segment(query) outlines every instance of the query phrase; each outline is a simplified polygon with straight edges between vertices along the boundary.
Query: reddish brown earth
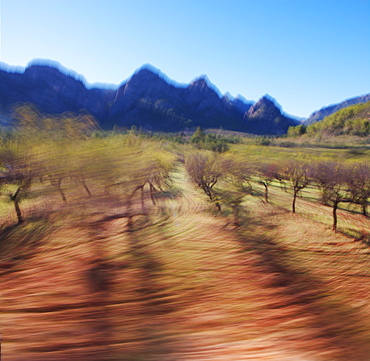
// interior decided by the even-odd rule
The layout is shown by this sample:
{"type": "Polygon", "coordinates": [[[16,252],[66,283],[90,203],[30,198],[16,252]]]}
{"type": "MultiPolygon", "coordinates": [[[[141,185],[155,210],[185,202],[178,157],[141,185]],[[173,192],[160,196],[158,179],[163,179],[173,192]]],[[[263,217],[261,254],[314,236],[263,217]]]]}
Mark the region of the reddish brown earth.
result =
{"type": "MultiPolygon", "coordinates": [[[[127,217],[100,221],[108,214],[120,213],[111,206],[106,214],[95,204],[89,217],[77,216],[72,206],[66,210],[48,215],[51,226],[31,237],[15,257],[3,259],[0,265],[0,321],[3,361],[127,360],[195,361],[206,360],[335,361],[345,360],[368,361],[370,356],[370,247],[364,242],[330,230],[326,225],[299,214],[299,207],[311,206],[309,202],[302,200],[297,204],[298,214],[292,216],[287,209],[253,200],[244,226],[236,228],[223,217],[211,215],[206,210],[207,204],[185,183],[182,198],[153,205],[148,215],[134,217],[133,227],[127,227],[127,217]]],[[[1,242],[11,242],[21,227],[27,232],[28,224],[1,230],[1,242]]],[[[352,221],[370,229],[370,220],[351,213],[352,221]]],[[[330,209],[314,205],[322,211],[330,216],[330,209]]]]}

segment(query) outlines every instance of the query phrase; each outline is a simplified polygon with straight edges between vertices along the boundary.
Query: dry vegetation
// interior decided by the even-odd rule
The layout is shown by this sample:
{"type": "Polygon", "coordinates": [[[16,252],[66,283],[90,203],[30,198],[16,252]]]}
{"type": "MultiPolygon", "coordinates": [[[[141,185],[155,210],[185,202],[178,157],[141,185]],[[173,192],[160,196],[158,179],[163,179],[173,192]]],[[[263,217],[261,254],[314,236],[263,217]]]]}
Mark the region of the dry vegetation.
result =
{"type": "MultiPolygon", "coordinates": [[[[105,147],[92,146],[95,163],[99,153],[106,157],[105,164],[73,168],[87,182],[91,197],[76,177],[63,180],[62,185],[67,201],[63,201],[58,188],[50,182],[35,180],[30,193],[21,202],[24,223],[17,224],[12,202],[2,203],[2,227],[0,231],[0,324],[3,361],[96,360],[165,360],[203,360],[338,361],[345,360],[368,361],[370,356],[370,219],[362,215],[360,207],[343,204],[338,211],[338,232],[332,232],[332,208],[321,204],[317,188],[310,185],[298,192],[295,215],[291,212],[292,192],[289,187],[286,191],[276,179],[269,183],[269,203],[264,200],[265,187],[255,178],[220,179],[212,189],[212,198],[193,184],[182,161],[183,147],[158,150],[154,144],[131,137],[110,153],[105,147]],[[111,169],[112,165],[129,170],[124,178],[111,169]],[[125,153],[129,162],[115,163],[125,153]],[[215,200],[216,196],[222,210],[214,207],[215,200]],[[240,184],[251,181],[252,189],[240,184]],[[106,187],[107,176],[112,187],[106,187]],[[141,146],[147,151],[142,157],[141,146]]],[[[237,145],[232,159],[244,158],[249,151],[250,159],[262,159],[263,147],[250,151],[247,146],[237,145]]],[[[230,161],[226,155],[222,167],[230,167],[230,161]]],[[[273,149],[271,159],[279,159],[273,149]]]]}

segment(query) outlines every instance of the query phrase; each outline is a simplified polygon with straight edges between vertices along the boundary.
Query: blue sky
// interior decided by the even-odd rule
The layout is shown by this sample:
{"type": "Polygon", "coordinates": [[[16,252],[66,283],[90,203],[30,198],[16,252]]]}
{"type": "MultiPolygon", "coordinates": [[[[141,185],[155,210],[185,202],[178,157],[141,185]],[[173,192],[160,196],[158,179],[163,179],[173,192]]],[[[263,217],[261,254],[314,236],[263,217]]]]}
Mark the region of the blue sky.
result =
{"type": "Polygon", "coordinates": [[[1,26],[0,61],[13,66],[26,66],[33,58],[56,60],[65,67],[83,75],[89,83],[97,82],[118,84],[131,76],[133,72],[144,64],[150,63],[176,82],[187,83],[204,73],[222,93],[229,92],[234,96],[240,94],[249,100],[257,100],[266,93],[275,98],[285,112],[303,117],[324,106],[370,92],[370,0],[21,0],[0,0],[1,26]]]}

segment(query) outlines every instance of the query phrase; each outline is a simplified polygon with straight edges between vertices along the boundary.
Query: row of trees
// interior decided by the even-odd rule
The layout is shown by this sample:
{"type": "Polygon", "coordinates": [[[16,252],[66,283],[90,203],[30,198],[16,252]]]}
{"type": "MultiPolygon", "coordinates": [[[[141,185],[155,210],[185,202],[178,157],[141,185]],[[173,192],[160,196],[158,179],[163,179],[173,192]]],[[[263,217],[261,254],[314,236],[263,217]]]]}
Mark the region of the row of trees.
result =
{"type": "Polygon", "coordinates": [[[215,204],[217,210],[221,210],[220,200],[222,196],[215,189],[216,184],[222,180],[228,182],[227,188],[231,184],[239,190],[235,197],[240,198],[240,192],[245,191],[250,192],[253,181],[264,186],[264,201],[269,202],[269,188],[272,183],[277,181],[286,190],[288,185],[292,192],[292,212],[296,213],[296,204],[297,198],[301,191],[310,185],[318,188],[321,195],[321,203],[333,207],[333,230],[337,230],[337,210],[340,203],[348,202],[360,205],[364,216],[367,216],[367,208],[370,196],[370,163],[363,162],[347,164],[331,161],[311,161],[303,159],[293,159],[288,162],[279,164],[266,162],[255,166],[245,161],[240,161],[219,155],[201,152],[187,156],[186,165],[188,173],[195,184],[208,196],[209,200],[215,204]]]}
{"type": "MultiPolygon", "coordinates": [[[[73,190],[74,194],[85,193],[87,197],[102,193],[106,194],[113,193],[125,198],[127,204],[131,204],[134,197],[140,195],[141,208],[144,208],[144,195],[146,191],[154,204],[156,192],[169,182],[171,172],[175,164],[175,155],[160,148],[161,142],[151,142],[131,133],[124,135],[115,134],[101,138],[92,136],[97,124],[88,116],[65,114],[59,117],[43,116],[30,107],[17,109],[18,131],[2,138],[0,142],[0,190],[5,199],[13,203],[19,224],[24,221],[19,203],[34,189],[42,189],[46,197],[53,190],[59,194],[62,202],[68,202],[68,191],[73,190]]],[[[365,162],[348,164],[329,161],[311,161],[302,157],[279,163],[265,162],[255,165],[244,159],[199,149],[191,151],[185,157],[185,165],[190,178],[207,196],[219,212],[224,203],[231,207],[236,218],[241,206],[243,197],[251,191],[253,183],[260,183],[264,188],[264,200],[269,202],[269,187],[275,181],[285,188],[289,185],[292,191],[292,212],[296,212],[296,200],[301,191],[310,185],[319,189],[322,203],[333,207],[333,229],[337,229],[337,210],[340,203],[348,202],[359,204],[365,217],[370,196],[370,164],[365,162]],[[221,181],[225,183],[222,189],[218,186],[221,181]]],[[[194,143],[206,139],[204,132],[200,129],[191,137],[194,143]]]]}
{"type": "Polygon", "coordinates": [[[68,202],[70,196],[83,198],[83,192],[88,197],[99,195],[116,195],[120,199],[125,199],[125,204],[129,204],[136,195],[140,193],[142,208],[144,207],[144,193],[146,189],[155,203],[154,194],[165,185],[169,177],[169,173],[173,165],[173,156],[154,148],[142,150],[140,145],[125,144],[126,139],[111,139],[103,143],[91,140],[80,144],[73,144],[62,141],[58,144],[46,144],[39,146],[16,141],[4,142],[0,145],[0,160],[2,167],[0,173],[0,189],[4,199],[13,202],[19,224],[25,221],[20,208],[21,200],[31,197],[34,190],[36,196],[41,195],[47,198],[54,193],[59,194],[62,202],[68,202]]]}
{"type": "Polygon", "coordinates": [[[193,134],[190,136],[184,132],[174,133],[163,133],[165,132],[156,133],[145,131],[140,127],[139,129],[133,125],[128,132],[131,134],[136,135],[142,138],[160,141],[164,140],[184,144],[191,144],[194,148],[208,150],[220,153],[226,153],[230,148],[230,144],[241,143],[241,137],[237,135],[226,135],[229,134],[221,129],[216,131],[218,133],[212,132],[205,132],[201,127],[197,127],[193,134]]]}
{"type": "MultiPolygon", "coordinates": [[[[0,144],[0,193],[13,203],[19,224],[24,221],[20,206],[20,201],[31,193],[33,184],[38,190],[42,186],[47,197],[52,189],[59,194],[62,202],[68,202],[68,194],[65,190],[73,188],[73,194],[80,193],[90,197],[99,192],[107,194],[113,192],[125,197],[127,202],[131,201],[136,194],[140,194],[142,208],[144,208],[144,193],[146,188],[153,203],[155,203],[154,193],[168,184],[174,164],[174,156],[146,142],[143,150],[142,141],[129,135],[98,139],[94,138],[76,142],[69,139],[49,140],[38,144],[34,138],[21,136],[3,140],[0,144]]],[[[244,160],[237,160],[227,156],[205,151],[198,151],[187,154],[185,163],[188,174],[193,181],[207,196],[219,212],[223,203],[231,205],[235,213],[240,205],[242,198],[251,191],[252,183],[258,183],[264,186],[264,200],[269,203],[269,188],[273,182],[277,182],[285,189],[288,185],[292,192],[292,212],[296,212],[297,198],[301,191],[310,185],[319,188],[322,203],[333,207],[333,230],[337,229],[337,210],[340,203],[349,202],[360,205],[363,215],[367,216],[367,209],[370,196],[370,164],[365,162],[347,164],[329,161],[312,162],[301,159],[279,164],[266,162],[255,166],[244,160]],[[227,182],[222,192],[216,187],[221,181],[227,182]]]]}
{"type": "Polygon", "coordinates": [[[95,124],[84,116],[63,115],[58,117],[43,116],[37,113],[31,108],[23,108],[18,110],[19,127],[17,131],[9,134],[0,140],[0,191],[3,200],[12,202],[17,216],[18,223],[24,223],[24,217],[21,210],[21,201],[26,198],[40,195],[47,198],[55,193],[59,195],[63,203],[67,202],[72,194],[82,201],[84,192],[89,197],[102,194],[110,194],[124,200],[127,207],[133,202],[134,198],[141,197],[141,206],[144,207],[144,192],[149,193],[153,202],[155,202],[154,194],[165,185],[174,164],[174,156],[161,148],[159,144],[142,140],[130,134],[126,135],[114,135],[104,138],[98,138],[91,136],[95,124]]]}

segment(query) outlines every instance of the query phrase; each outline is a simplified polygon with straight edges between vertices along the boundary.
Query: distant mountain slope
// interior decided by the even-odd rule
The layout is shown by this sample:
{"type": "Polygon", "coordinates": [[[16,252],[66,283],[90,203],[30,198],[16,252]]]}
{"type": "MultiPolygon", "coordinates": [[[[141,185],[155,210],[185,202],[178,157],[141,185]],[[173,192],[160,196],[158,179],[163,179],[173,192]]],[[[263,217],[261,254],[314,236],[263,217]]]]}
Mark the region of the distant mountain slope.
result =
{"type": "Polygon", "coordinates": [[[263,97],[255,104],[246,100],[241,96],[234,98],[229,95],[221,96],[214,85],[204,76],[198,78],[188,85],[177,85],[151,66],[142,67],[125,82],[115,89],[94,88],[89,90],[83,81],[50,65],[33,65],[25,69],[24,73],[0,70],[0,114],[2,118],[10,118],[14,105],[24,102],[33,103],[43,112],[53,114],[85,110],[95,116],[103,128],[110,129],[116,126],[129,128],[133,125],[149,130],[160,131],[179,131],[200,126],[207,128],[222,128],[231,130],[270,135],[280,135],[286,133],[289,126],[298,124],[297,120],[284,115],[279,107],[272,98],[263,97]]]}
{"type": "Polygon", "coordinates": [[[325,133],[333,135],[351,135],[366,136],[370,135],[370,102],[355,104],[339,110],[336,112],[326,117],[321,121],[312,124],[307,126],[306,131],[308,134],[319,133],[325,133]]]}
{"type": "Polygon", "coordinates": [[[288,129],[290,126],[299,124],[295,119],[293,123],[291,118],[283,115],[281,111],[272,98],[268,96],[264,96],[246,112],[245,111],[244,118],[247,125],[246,129],[248,133],[249,132],[259,134],[264,134],[266,128],[269,128],[273,134],[279,134],[280,129],[288,129]]]}
{"type": "Polygon", "coordinates": [[[62,73],[58,69],[48,66],[33,65],[25,69],[24,73],[13,73],[0,70],[0,107],[3,113],[9,113],[14,105],[21,102],[33,103],[43,112],[54,114],[58,114],[66,111],[77,112],[82,109],[86,109],[99,119],[101,119],[108,115],[107,106],[113,101],[115,94],[115,90],[97,89],[87,89],[85,85],[81,80],[77,80],[73,77],[62,73]]]}
{"type": "Polygon", "coordinates": [[[370,94],[365,95],[349,99],[337,104],[331,105],[327,107],[324,107],[319,110],[312,113],[309,118],[307,118],[304,122],[304,124],[308,125],[313,123],[319,121],[343,108],[360,103],[364,103],[368,101],[370,101],[370,94]]]}

